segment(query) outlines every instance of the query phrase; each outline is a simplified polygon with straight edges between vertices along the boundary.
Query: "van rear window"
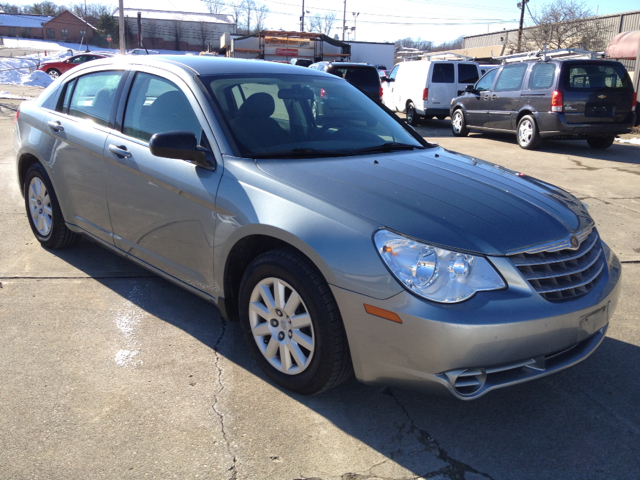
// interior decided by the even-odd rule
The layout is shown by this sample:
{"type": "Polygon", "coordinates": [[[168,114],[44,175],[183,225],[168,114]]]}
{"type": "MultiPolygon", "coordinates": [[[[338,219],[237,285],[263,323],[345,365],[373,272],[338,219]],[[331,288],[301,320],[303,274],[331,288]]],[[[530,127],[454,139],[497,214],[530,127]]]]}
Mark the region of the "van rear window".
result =
{"type": "Polygon", "coordinates": [[[467,64],[459,63],[458,66],[458,83],[463,83],[474,84],[478,79],[478,69],[475,65],[471,64],[467,64]]]}
{"type": "Polygon", "coordinates": [[[587,63],[583,64],[574,64],[568,65],[565,69],[563,77],[563,83],[566,89],[579,91],[588,90],[611,89],[618,89],[625,90],[633,88],[628,73],[622,64],[608,63],[599,64],[593,63],[587,63]]]}
{"type": "Polygon", "coordinates": [[[454,64],[450,63],[445,64],[443,63],[437,63],[433,65],[432,83],[454,83],[454,64]]]}

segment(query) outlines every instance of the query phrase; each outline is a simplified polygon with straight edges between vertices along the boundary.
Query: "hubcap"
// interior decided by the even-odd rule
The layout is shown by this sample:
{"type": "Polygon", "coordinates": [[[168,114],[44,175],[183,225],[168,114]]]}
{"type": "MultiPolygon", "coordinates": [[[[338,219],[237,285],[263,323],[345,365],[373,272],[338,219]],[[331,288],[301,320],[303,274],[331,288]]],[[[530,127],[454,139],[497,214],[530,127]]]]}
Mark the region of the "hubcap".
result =
{"type": "Polygon", "coordinates": [[[281,279],[271,277],[262,280],[254,288],[250,297],[249,314],[250,325],[256,344],[267,361],[280,372],[291,375],[299,374],[307,368],[313,356],[315,345],[315,339],[312,321],[307,308],[297,291],[281,279]]]}
{"type": "Polygon", "coordinates": [[[461,114],[458,112],[456,112],[452,120],[452,125],[454,129],[457,133],[461,131],[462,121],[461,114]]]}
{"type": "Polygon", "coordinates": [[[533,126],[529,120],[526,120],[521,123],[518,134],[520,143],[526,145],[531,141],[533,134],[533,126]]]}
{"type": "Polygon", "coordinates": [[[30,215],[34,226],[40,235],[45,237],[50,234],[52,227],[52,211],[50,199],[48,192],[44,184],[40,178],[34,177],[29,184],[28,193],[28,202],[30,215]]]}

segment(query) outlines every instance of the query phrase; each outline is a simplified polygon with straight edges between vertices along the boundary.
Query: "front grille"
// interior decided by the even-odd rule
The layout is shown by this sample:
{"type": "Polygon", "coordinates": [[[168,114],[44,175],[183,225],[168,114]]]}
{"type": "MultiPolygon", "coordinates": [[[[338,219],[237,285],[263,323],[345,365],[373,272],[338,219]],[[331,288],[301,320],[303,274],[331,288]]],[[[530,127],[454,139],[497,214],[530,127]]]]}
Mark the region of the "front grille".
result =
{"type": "Polygon", "coordinates": [[[532,287],[544,298],[549,301],[557,302],[569,300],[585,295],[596,285],[605,266],[601,244],[596,230],[594,228],[577,250],[565,249],[557,251],[544,251],[536,253],[521,253],[510,256],[512,261],[532,287]]]}

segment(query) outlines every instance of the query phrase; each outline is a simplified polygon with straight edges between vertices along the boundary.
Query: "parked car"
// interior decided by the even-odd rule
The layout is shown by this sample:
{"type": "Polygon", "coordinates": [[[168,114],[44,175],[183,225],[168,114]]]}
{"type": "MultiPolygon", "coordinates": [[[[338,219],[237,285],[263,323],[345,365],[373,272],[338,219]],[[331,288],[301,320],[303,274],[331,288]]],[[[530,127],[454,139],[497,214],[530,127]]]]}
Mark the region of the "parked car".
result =
{"type": "Polygon", "coordinates": [[[310,59],[296,58],[294,58],[290,60],[291,64],[304,67],[309,67],[314,62],[310,59]]]}
{"type": "Polygon", "coordinates": [[[330,62],[324,61],[310,65],[310,68],[329,73],[344,79],[348,82],[354,85],[375,101],[380,101],[382,97],[382,90],[377,69],[371,65],[359,63],[339,62],[330,62]]]}
{"type": "Polygon", "coordinates": [[[450,106],[453,134],[457,136],[466,136],[472,130],[515,133],[519,146],[525,149],[536,149],[544,138],[564,138],[585,139],[591,147],[599,149],[609,148],[617,134],[630,132],[635,120],[636,102],[632,83],[625,68],[620,62],[605,60],[548,59],[507,64],[488,72],[466,92],[452,101],[450,106]]]}
{"type": "Polygon", "coordinates": [[[129,55],[144,55],[159,54],[159,52],[154,50],[142,48],[136,48],[131,50],[130,50],[126,53],[129,55]]]}
{"type": "Polygon", "coordinates": [[[279,385],[304,395],[320,392],[340,383],[352,374],[365,383],[407,386],[443,392],[468,401],[489,391],[552,374],[586,359],[602,342],[620,295],[621,264],[600,236],[584,204],[565,191],[522,174],[430,144],[406,124],[344,80],[309,69],[292,69],[290,65],[223,58],[153,55],[92,62],[65,74],[34,100],[21,103],[13,129],[17,176],[24,196],[27,219],[36,238],[47,249],[69,247],[81,234],[218,306],[224,318],[240,322],[249,350],[266,375],[279,385]],[[342,118],[311,114],[315,88],[326,92],[328,101],[344,105],[342,118]]]}
{"type": "Polygon", "coordinates": [[[449,107],[451,99],[463,93],[467,86],[474,84],[480,76],[478,63],[469,61],[434,60],[430,61],[412,61],[396,64],[386,79],[382,83],[384,104],[392,110],[406,113],[406,121],[411,125],[417,125],[421,118],[430,119],[435,117],[443,121],[449,114],[449,107]]]}
{"type": "Polygon", "coordinates": [[[111,56],[111,54],[103,53],[82,53],[84,54],[79,54],[62,61],[50,61],[41,63],[37,68],[37,69],[45,72],[55,79],[69,70],[81,64],[91,61],[106,58],[111,56]]]}

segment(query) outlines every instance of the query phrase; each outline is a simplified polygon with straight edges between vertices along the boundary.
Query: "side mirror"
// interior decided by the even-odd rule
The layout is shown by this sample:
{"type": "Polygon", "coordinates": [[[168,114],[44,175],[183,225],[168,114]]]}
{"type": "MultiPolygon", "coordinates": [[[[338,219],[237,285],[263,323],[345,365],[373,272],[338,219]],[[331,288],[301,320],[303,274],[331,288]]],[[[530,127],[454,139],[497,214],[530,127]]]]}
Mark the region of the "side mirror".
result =
{"type": "Polygon", "coordinates": [[[381,82],[388,82],[391,80],[386,76],[381,76],[380,79],[381,82]]]}
{"type": "Polygon", "coordinates": [[[474,85],[467,85],[465,89],[465,92],[470,93],[472,93],[476,91],[474,85]]]}
{"type": "Polygon", "coordinates": [[[149,149],[152,154],[159,157],[179,159],[185,160],[207,169],[213,169],[212,165],[207,161],[206,154],[204,150],[198,147],[197,143],[197,139],[194,133],[189,131],[172,131],[168,132],[154,134],[149,141],[149,149]]]}
{"type": "Polygon", "coordinates": [[[390,82],[395,82],[395,78],[385,77],[385,81],[390,82]]]}

